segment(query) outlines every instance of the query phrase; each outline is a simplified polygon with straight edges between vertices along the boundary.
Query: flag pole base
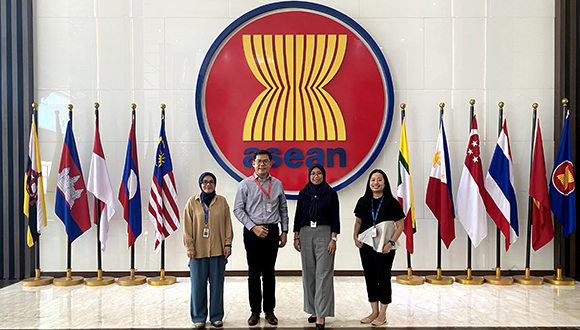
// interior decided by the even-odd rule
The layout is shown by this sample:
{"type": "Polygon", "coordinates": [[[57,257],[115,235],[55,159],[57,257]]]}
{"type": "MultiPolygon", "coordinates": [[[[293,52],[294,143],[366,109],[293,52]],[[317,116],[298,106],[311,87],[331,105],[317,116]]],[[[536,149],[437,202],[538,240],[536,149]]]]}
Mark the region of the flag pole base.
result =
{"type": "Polygon", "coordinates": [[[165,276],[165,270],[161,268],[160,272],[160,276],[150,278],[147,284],[156,286],[169,285],[173,284],[177,282],[177,280],[175,276],[165,276]]]}
{"type": "Polygon", "coordinates": [[[530,269],[526,267],[525,271],[525,275],[517,275],[513,277],[515,282],[518,283],[526,285],[542,285],[544,280],[542,277],[538,277],[530,276],[530,269]]]}
{"type": "Polygon", "coordinates": [[[60,278],[56,278],[53,280],[53,284],[57,286],[71,286],[81,284],[84,282],[84,277],[80,276],[73,276],[71,275],[72,273],[71,269],[67,269],[67,276],[65,277],[60,278]]]}
{"type": "Polygon", "coordinates": [[[45,285],[53,283],[54,277],[48,276],[41,276],[40,273],[40,269],[36,269],[35,272],[35,277],[28,278],[23,280],[22,283],[23,286],[38,286],[45,285]]]}
{"type": "Polygon", "coordinates": [[[144,284],[146,281],[146,276],[140,275],[135,275],[135,269],[131,269],[130,272],[130,276],[127,276],[119,278],[117,283],[120,285],[124,286],[128,286],[144,284]]]}
{"type": "Polygon", "coordinates": [[[437,268],[437,275],[430,275],[425,277],[426,282],[431,284],[440,285],[449,285],[453,283],[453,278],[446,276],[442,276],[441,273],[441,268],[437,268]]]}
{"type": "Polygon", "coordinates": [[[468,274],[464,275],[455,276],[455,281],[462,284],[469,285],[479,285],[483,284],[485,280],[484,279],[483,277],[476,276],[472,276],[471,272],[471,268],[467,268],[467,273],[468,274]]]}
{"type": "Polygon", "coordinates": [[[498,268],[496,268],[496,275],[490,275],[484,276],[485,282],[488,283],[496,285],[512,285],[514,281],[513,277],[501,276],[501,270],[498,266],[498,268]]]}
{"type": "Polygon", "coordinates": [[[98,275],[97,277],[89,278],[85,280],[85,285],[92,286],[100,286],[109,285],[115,282],[115,281],[114,277],[106,276],[102,276],[102,271],[100,268],[98,271],[98,275]]]}
{"type": "Polygon", "coordinates": [[[549,276],[545,276],[544,279],[545,282],[556,285],[575,285],[575,281],[574,278],[564,277],[562,275],[562,269],[560,268],[556,270],[556,275],[549,276]]]}
{"type": "Polygon", "coordinates": [[[424,284],[424,280],[425,281],[423,277],[417,276],[412,275],[412,269],[408,267],[408,274],[406,275],[400,275],[396,277],[396,281],[399,283],[407,285],[420,285],[424,284]]]}

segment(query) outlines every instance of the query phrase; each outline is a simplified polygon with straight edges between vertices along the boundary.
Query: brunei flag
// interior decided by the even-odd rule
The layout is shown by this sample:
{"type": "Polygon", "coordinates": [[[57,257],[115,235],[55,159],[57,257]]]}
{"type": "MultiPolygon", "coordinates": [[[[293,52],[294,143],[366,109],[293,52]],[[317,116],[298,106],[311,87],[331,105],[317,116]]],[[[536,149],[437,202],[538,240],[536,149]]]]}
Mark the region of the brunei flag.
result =
{"type": "Polygon", "coordinates": [[[406,248],[409,253],[413,254],[414,250],[413,234],[416,232],[416,227],[413,195],[412,180],[410,166],[410,161],[406,129],[406,121],[403,120],[401,131],[400,144],[398,162],[398,175],[397,198],[405,214],[404,226],[404,230],[406,238],[406,248]]]}
{"type": "Polygon", "coordinates": [[[41,169],[42,169],[36,129],[36,124],[33,116],[32,121],[29,144],[29,150],[27,167],[25,172],[24,181],[24,199],[23,212],[29,219],[27,234],[27,243],[29,247],[32,247],[39,237],[41,229],[45,227],[47,223],[46,216],[43,181],[41,169]]]}

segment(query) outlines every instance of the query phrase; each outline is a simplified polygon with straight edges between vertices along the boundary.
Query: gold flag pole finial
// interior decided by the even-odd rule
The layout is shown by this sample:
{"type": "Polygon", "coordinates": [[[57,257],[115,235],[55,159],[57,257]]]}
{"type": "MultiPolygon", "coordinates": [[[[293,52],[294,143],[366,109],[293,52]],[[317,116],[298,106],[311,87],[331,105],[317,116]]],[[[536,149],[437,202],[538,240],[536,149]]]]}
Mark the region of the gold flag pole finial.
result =
{"type": "Polygon", "coordinates": [[[404,111],[405,111],[406,107],[406,104],[405,103],[401,103],[400,106],[401,110],[404,111]]]}
{"type": "Polygon", "coordinates": [[[164,103],[161,103],[160,106],[161,109],[164,110],[165,110],[166,106],[164,103]]]}
{"type": "Polygon", "coordinates": [[[72,111],[74,107],[72,104],[68,104],[67,109],[68,107],[69,111],[72,111]]]}
{"type": "Polygon", "coordinates": [[[476,101],[475,99],[471,99],[469,102],[471,106],[475,106],[473,105],[477,102],[476,101]]]}
{"type": "Polygon", "coordinates": [[[36,103],[32,103],[32,107],[34,111],[36,111],[38,107],[38,104],[36,103]]]}
{"type": "Polygon", "coordinates": [[[499,108],[502,110],[503,110],[504,105],[505,105],[503,101],[502,101],[498,103],[499,108]]]}
{"type": "Polygon", "coordinates": [[[135,103],[131,103],[131,108],[134,112],[137,106],[135,103]]]}
{"type": "Polygon", "coordinates": [[[101,105],[97,102],[95,102],[94,105],[95,110],[98,110],[100,106],[101,105]]]}
{"type": "Polygon", "coordinates": [[[566,98],[563,98],[562,101],[561,101],[564,106],[567,106],[569,102],[570,101],[566,98]]]}
{"type": "Polygon", "coordinates": [[[439,105],[439,106],[442,111],[445,106],[445,103],[441,102],[439,105]]]}
{"type": "Polygon", "coordinates": [[[537,104],[539,103],[534,103],[533,102],[532,107],[534,110],[535,111],[536,111],[539,105],[537,104]]]}

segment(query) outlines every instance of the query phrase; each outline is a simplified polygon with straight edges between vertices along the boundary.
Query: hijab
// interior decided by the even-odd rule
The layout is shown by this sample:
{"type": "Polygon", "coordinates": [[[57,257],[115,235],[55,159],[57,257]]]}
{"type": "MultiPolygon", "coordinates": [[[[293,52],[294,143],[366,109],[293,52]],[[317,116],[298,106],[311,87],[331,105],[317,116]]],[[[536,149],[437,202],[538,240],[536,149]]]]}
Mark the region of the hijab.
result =
{"type": "Polygon", "coordinates": [[[304,190],[306,197],[310,199],[309,215],[310,221],[317,221],[319,211],[318,202],[321,196],[331,191],[332,189],[326,181],[326,173],[324,167],[320,164],[314,164],[309,168],[308,175],[308,183],[305,185],[304,190]],[[322,173],[322,182],[318,185],[313,184],[310,179],[311,172],[317,167],[322,173]]]}
{"type": "Polygon", "coordinates": [[[203,172],[199,178],[199,185],[201,189],[201,193],[200,197],[204,204],[205,203],[208,207],[215,196],[216,195],[215,188],[217,184],[217,180],[214,174],[210,172],[203,172]],[[207,193],[203,191],[202,184],[203,179],[205,176],[209,176],[213,178],[214,182],[214,191],[211,193],[207,193]]]}

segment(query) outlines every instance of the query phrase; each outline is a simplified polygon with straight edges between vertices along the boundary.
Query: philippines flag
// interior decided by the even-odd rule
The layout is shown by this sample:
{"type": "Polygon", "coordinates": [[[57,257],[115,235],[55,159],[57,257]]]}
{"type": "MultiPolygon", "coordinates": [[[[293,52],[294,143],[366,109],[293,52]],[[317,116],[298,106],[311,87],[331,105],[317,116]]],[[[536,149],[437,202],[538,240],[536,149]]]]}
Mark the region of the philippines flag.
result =
{"type": "Polygon", "coordinates": [[[457,193],[457,218],[462,224],[470,238],[476,248],[487,235],[487,215],[485,205],[488,198],[489,198],[484,186],[483,174],[480,153],[480,144],[476,116],[474,115],[472,121],[470,136],[465,157],[463,170],[457,193]]]}
{"type": "Polygon", "coordinates": [[[71,243],[72,242],[91,227],[90,217],[85,183],[83,178],[81,166],[72,129],[71,120],[68,121],[60,162],[57,184],[57,189],[55,207],[55,212],[64,224],[71,243]]]}
{"type": "Polygon", "coordinates": [[[111,183],[100,138],[98,122],[95,123],[95,134],[93,151],[87,185],[87,190],[95,195],[95,213],[94,222],[97,223],[97,205],[100,205],[100,239],[102,251],[105,251],[108,237],[109,223],[115,211],[115,205],[113,189],[111,183]]]}
{"type": "Polygon", "coordinates": [[[535,139],[533,149],[533,157],[531,169],[529,193],[533,203],[532,208],[532,247],[536,251],[552,240],[554,235],[553,228],[552,219],[550,211],[550,204],[547,185],[545,163],[541,132],[539,119],[536,120],[535,139]]]}
{"type": "Polygon", "coordinates": [[[156,253],[160,251],[162,241],[179,228],[180,224],[180,220],[176,187],[173,172],[171,157],[165,133],[165,121],[163,117],[161,127],[151,187],[148,210],[150,219],[155,227],[156,234],[155,249],[156,253]]]}
{"type": "Polygon", "coordinates": [[[576,221],[575,186],[574,172],[572,159],[572,155],[570,131],[570,120],[569,115],[567,115],[561,137],[552,175],[550,181],[550,192],[549,196],[552,207],[552,211],[563,227],[563,233],[567,238],[576,228],[576,221]]]}
{"type": "Polygon", "coordinates": [[[518,231],[517,204],[514,186],[514,173],[507,127],[507,120],[504,119],[503,125],[490,165],[488,173],[485,180],[485,187],[490,197],[489,202],[486,206],[488,213],[493,220],[504,235],[506,242],[506,252],[509,248],[509,246],[515,242],[518,236],[518,231]]]}
{"type": "Polygon", "coordinates": [[[119,191],[118,198],[124,209],[124,218],[128,224],[127,230],[128,232],[128,247],[132,247],[137,237],[142,233],[142,226],[141,219],[142,215],[141,206],[140,185],[138,165],[138,161],[136,139],[134,123],[134,118],[131,125],[127,149],[124,168],[121,185],[119,191]]]}
{"type": "Polygon", "coordinates": [[[426,203],[428,207],[439,222],[441,227],[441,238],[448,249],[455,236],[454,219],[455,217],[452,192],[451,174],[448,149],[443,120],[441,120],[440,129],[437,141],[436,150],[434,155],[433,164],[429,178],[426,195],[426,203]]]}

